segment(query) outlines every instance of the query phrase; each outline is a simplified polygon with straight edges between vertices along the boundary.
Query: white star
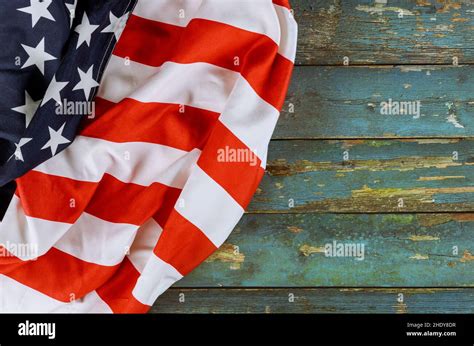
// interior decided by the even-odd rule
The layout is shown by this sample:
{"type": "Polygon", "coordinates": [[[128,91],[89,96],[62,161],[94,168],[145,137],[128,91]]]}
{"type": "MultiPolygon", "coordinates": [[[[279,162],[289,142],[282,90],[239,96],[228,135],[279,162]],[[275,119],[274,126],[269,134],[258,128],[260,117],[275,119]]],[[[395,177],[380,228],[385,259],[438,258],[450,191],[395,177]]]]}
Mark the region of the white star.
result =
{"type": "Polygon", "coordinates": [[[100,32],[103,33],[114,33],[117,41],[120,37],[125,27],[126,23],[128,19],[129,13],[124,14],[122,17],[116,17],[111,11],[109,15],[110,23],[106,28],[105,28],[100,32]]]}
{"type": "Polygon", "coordinates": [[[54,21],[56,20],[54,18],[47,8],[52,4],[52,0],[30,0],[30,6],[28,7],[18,9],[19,11],[31,14],[32,18],[32,27],[34,27],[41,18],[45,18],[54,21]]]}
{"type": "Polygon", "coordinates": [[[85,41],[87,45],[90,46],[90,42],[92,34],[99,26],[100,25],[91,25],[89,21],[88,17],[86,13],[84,13],[81,24],[76,27],[75,30],[79,35],[79,36],[76,49],[77,48],[78,48],[82,45],[85,41]]]}
{"type": "Polygon", "coordinates": [[[91,90],[100,85],[93,78],[92,73],[93,75],[93,66],[94,68],[93,64],[86,73],[82,71],[82,70],[78,68],[78,72],[81,80],[80,81],[74,88],[73,91],[79,90],[83,90],[84,92],[85,98],[88,100],[90,96],[91,90]]]}
{"type": "Polygon", "coordinates": [[[67,123],[64,123],[59,130],[55,131],[55,130],[48,126],[50,136],[50,140],[40,149],[43,150],[49,148],[51,149],[52,155],[53,156],[55,156],[57,152],[59,145],[63,144],[67,144],[71,142],[66,138],[62,136],[62,133],[66,124],[67,123]]]}
{"type": "Polygon", "coordinates": [[[25,50],[29,57],[25,63],[21,68],[23,69],[30,66],[36,65],[36,66],[44,76],[45,62],[48,61],[57,59],[55,57],[45,52],[45,38],[43,37],[36,47],[30,47],[22,44],[23,49],[25,50]]]}
{"type": "Polygon", "coordinates": [[[38,107],[41,102],[41,100],[35,101],[33,100],[26,90],[25,91],[25,105],[13,108],[12,109],[12,110],[25,115],[26,128],[28,127],[38,107]]]}
{"type": "Polygon", "coordinates": [[[65,86],[69,84],[69,82],[60,82],[56,80],[56,76],[54,75],[50,83],[43,99],[41,105],[42,106],[48,102],[50,100],[54,99],[58,104],[62,104],[60,92],[65,88],[65,86]]]}
{"type": "Polygon", "coordinates": [[[8,162],[11,158],[15,157],[15,159],[20,161],[24,162],[23,154],[22,153],[21,148],[32,140],[32,138],[21,138],[18,144],[15,143],[16,148],[15,152],[8,160],[8,162]]]}
{"type": "Polygon", "coordinates": [[[77,5],[77,1],[79,0],[74,0],[74,3],[72,4],[66,3],[66,6],[69,11],[70,15],[70,26],[71,28],[75,17],[75,13],[77,5]]]}

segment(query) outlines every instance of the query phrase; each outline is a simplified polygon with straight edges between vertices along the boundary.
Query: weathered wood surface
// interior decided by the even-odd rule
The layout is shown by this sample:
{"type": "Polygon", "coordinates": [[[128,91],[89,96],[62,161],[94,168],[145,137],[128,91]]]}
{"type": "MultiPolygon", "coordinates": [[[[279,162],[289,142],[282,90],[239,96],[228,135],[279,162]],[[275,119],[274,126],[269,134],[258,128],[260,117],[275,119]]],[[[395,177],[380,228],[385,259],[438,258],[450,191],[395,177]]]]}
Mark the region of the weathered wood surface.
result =
{"type": "Polygon", "coordinates": [[[451,214],[382,214],[360,215],[330,214],[247,214],[222,248],[188,276],[177,284],[181,287],[327,287],[334,286],[359,287],[396,286],[441,287],[474,286],[474,214],[455,213],[451,214]],[[353,253],[351,257],[328,257],[325,253],[325,245],[335,242],[342,244],[364,244],[363,252],[353,253]]]}
{"type": "Polygon", "coordinates": [[[171,289],[161,296],[151,309],[152,313],[317,313],[395,313],[399,314],[410,313],[440,313],[467,314],[474,313],[474,289],[435,289],[431,288],[411,289],[353,289],[327,288],[323,289],[315,288],[301,288],[297,289],[171,289]]]}
{"type": "Polygon", "coordinates": [[[426,139],[424,140],[356,140],[334,141],[273,141],[270,146],[267,172],[249,208],[250,212],[428,212],[474,211],[474,141],[470,139],[426,139]]]}
{"type": "Polygon", "coordinates": [[[274,135],[274,139],[345,138],[442,137],[466,137],[474,135],[474,66],[419,66],[375,67],[313,67],[296,67],[286,103],[274,135]],[[382,114],[382,103],[390,100],[398,102],[420,102],[420,117],[415,113],[405,115],[389,114],[382,114]]]}
{"type": "Polygon", "coordinates": [[[307,65],[341,65],[345,56],[349,58],[351,64],[365,65],[380,64],[453,64],[453,56],[458,58],[459,63],[474,63],[474,3],[470,0],[389,0],[385,5],[372,0],[293,0],[292,3],[299,26],[300,36],[297,63],[307,65]]]}

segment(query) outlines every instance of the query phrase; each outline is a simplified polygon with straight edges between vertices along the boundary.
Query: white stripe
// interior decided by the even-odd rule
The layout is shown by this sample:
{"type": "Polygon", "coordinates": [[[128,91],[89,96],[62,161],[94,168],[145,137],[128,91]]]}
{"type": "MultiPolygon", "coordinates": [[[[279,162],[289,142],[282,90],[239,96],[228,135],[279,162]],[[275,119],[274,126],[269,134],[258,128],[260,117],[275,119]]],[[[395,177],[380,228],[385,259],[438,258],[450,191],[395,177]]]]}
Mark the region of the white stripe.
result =
{"type": "Polygon", "coordinates": [[[143,304],[151,306],[159,296],[178,280],[182,279],[182,275],[173,267],[159,258],[153,253],[152,253],[137,282],[132,293],[137,300],[143,304]]]}
{"type": "Polygon", "coordinates": [[[0,312],[3,313],[113,313],[110,308],[99,296],[95,291],[89,293],[83,298],[72,303],[65,303],[52,298],[18,282],[4,275],[0,275],[0,312]]]}
{"type": "Polygon", "coordinates": [[[186,105],[208,110],[222,114],[221,121],[261,159],[263,168],[265,166],[269,141],[278,119],[279,113],[274,107],[262,99],[245,79],[239,73],[206,63],[180,64],[169,62],[160,67],[153,67],[130,61],[128,66],[124,68],[125,60],[119,57],[113,57],[110,62],[104,78],[103,86],[99,96],[113,102],[118,102],[127,97],[143,102],[156,102],[186,105]],[[127,82],[134,78],[140,86],[136,89],[127,82]],[[175,76],[186,76],[186,78],[180,78],[175,76]]]}
{"type": "Polygon", "coordinates": [[[131,262],[140,274],[144,269],[147,263],[150,258],[162,232],[162,228],[155,220],[151,218],[144,225],[140,227],[134,240],[133,244],[130,249],[130,253],[128,256],[131,262]]]}
{"type": "Polygon", "coordinates": [[[295,35],[294,28],[296,27],[296,23],[290,11],[286,8],[273,4],[271,0],[203,0],[199,1],[195,0],[139,0],[133,14],[143,18],[168,24],[185,27],[195,18],[203,19],[223,23],[244,30],[267,36],[279,46],[283,46],[279,53],[294,62],[294,52],[286,46],[286,39],[282,40],[281,38],[286,36],[295,35]]]}
{"type": "Polygon", "coordinates": [[[81,215],[74,225],[26,216],[18,198],[14,196],[4,219],[0,224],[0,244],[4,245],[9,252],[23,261],[35,259],[47,253],[53,246],[58,249],[84,261],[106,266],[112,266],[121,263],[133,242],[139,226],[108,222],[86,213],[81,215]]]}
{"type": "Polygon", "coordinates": [[[73,144],[56,156],[43,163],[33,170],[43,173],[60,176],[80,181],[99,182],[106,172],[124,183],[132,183],[144,186],[148,186],[156,182],[173,187],[182,188],[188,178],[191,167],[195,164],[201,153],[198,149],[188,152],[167,146],[142,142],[117,143],[84,136],[77,136],[73,144]]]}
{"type": "Polygon", "coordinates": [[[50,221],[34,218],[27,217],[25,214],[19,198],[14,196],[11,202],[3,220],[0,224],[0,243],[15,256],[25,261],[37,258],[47,252],[67,231],[71,226],[70,224],[50,221]]]}
{"type": "Polygon", "coordinates": [[[280,43],[278,53],[294,63],[296,55],[297,45],[298,30],[298,26],[296,22],[292,13],[286,8],[278,5],[274,5],[279,21],[282,34],[280,43]]]}
{"type": "Polygon", "coordinates": [[[134,15],[151,20],[184,27],[188,25],[191,20],[195,17],[203,3],[203,1],[176,0],[139,0],[133,12],[134,15]]]}
{"type": "Polygon", "coordinates": [[[228,96],[231,92],[240,74],[230,70],[206,63],[181,64],[168,62],[159,67],[148,66],[137,62],[126,60],[116,56],[112,56],[104,76],[98,96],[107,100],[117,103],[127,97],[142,102],[156,102],[187,105],[202,109],[220,113],[223,109],[228,96]]]}
{"type": "Polygon", "coordinates": [[[211,178],[197,165],[193,171],[176,204],[175,208],[180,214],[197,227],[209,238],[216,247],[221,246],[230,234],[242,216],[244,212],[243,208],[218,184],[211,178]]]}
{"type": "Polygon", "coordinates": [[[105,266],[113,266],[121,263],[128,252],[135,237],[138,227],[134,225],[115,223],[105,221],[84,212],[72,227],[55,245],[56,248],[84,261],[105,266]]]}
{"type": "Polygon", "coordinates": [[[239,78],[234,89],[227,102],[226,106],[219,119],[225,126],[252,150],[262,161],[262,167],[265,168],[269,142],[271,138],[279,116],[279,112],[272,106],[258,97],[255,97],[255,92],[244,78],[239,78]]]}

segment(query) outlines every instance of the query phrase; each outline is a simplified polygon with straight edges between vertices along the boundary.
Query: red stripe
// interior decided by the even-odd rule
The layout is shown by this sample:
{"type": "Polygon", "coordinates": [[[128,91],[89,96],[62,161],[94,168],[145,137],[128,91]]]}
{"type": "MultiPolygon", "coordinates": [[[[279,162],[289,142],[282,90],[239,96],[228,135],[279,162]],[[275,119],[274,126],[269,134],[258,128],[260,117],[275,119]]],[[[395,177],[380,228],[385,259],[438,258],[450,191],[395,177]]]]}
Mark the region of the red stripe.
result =
{"type": "Polygon", "coordinates": [[[84,261],[61,251],[55,248],[51,248],[45,255],[41,256],[36,260],[26,261],[19,260],[14,263],[4,263],[0,264],[0,273],[5,275],[25,285],[62,302],[69,302],[83,297],[88,293],[107,282],[114,274],[119,266],[104,266],[84,261]]]}
{"type": "Polygon", "coordinates": [[[261,167],[261,161],[245,144],[220,122],[218,122],[211,137],[208,142],[198,161],[198,165],[214,180],[221,186],[245,209],[250,202],[263,176],[264,171],[261,167]]]}
{"type": "Polygon", "coordinates": [[[0,245],[0,250],[1,254],[0,259],[0,269],[2,266],[14,264],[24,263],[21,259],[17,257],[9,251],[8,252],[8,248],[3,245],[0,245]]]}
{"type": "Polygon", "coordinates": [[[277,5],[285,7],[289,9],[291,9],[291,5],[289,0],[273,0],[273,3],[277,5]]]}
{"type": "Polygon", "coordinates": [[[201,19],[193,19],[186,27],[182,27],[154,21],[132,15],[113,54],[125,58],[127,57],[134,61],[151,66],[160,66],[167,61],[183,63],[205,62],[241,73],[261,97],[278,109],[282,107],[284,100],[286,87],[294,64],[289,60],[278,54],[278,45],[268,37],[264,35],[247,31],[222,23],[201,19]]]}
{"type": "Polygon", "coordinates": [[[17,180],[17,189],[16,194],[21,200],[22,206],[26,215],[37,218],[58,222],[73,223],[79,218],[94,192],[97,186],[97,183],[92,183],[74,180],[62,177],[49,175],[35,171],[31,171],[26,174],[17,180]]]}
{"type": "Polygon", "coordinates": [[[172,209],[181,192],[181,189],[173,188],[159,183],[155,183],[146,187],[130,183],[124,183],[110,175],[106,174],[98,185],[96,192],[90,203],[86,207],[85,211],[90,214],[105,220],[116,223],[124,223],[138,225],[142,225],[151,217],[155,214],[164,215],[168,215],[170,209],[172,209]]]}
{"type": "Polygon", "coordinates": [[[32,171],[18,180],[18,194],[26,214],[31,217],[73,224],[84,211],[103,220],[111,222],[141,225],[154,215],[163,223],[172,209],[182,190],[157,183],[148,186],[143,186],[131,183],[125,183],[108,174],[104,175],[99,183],[93,183],[81,181],[50,175],[40,172],[32,171]],[[76,203],[74,208],[70,207],[72,197],[76,203]]]}
{"type": "Polygon", "coordinates": [[[128,258],[125,258],[120,267],[111,279],[101,287],[96,290],[98,294],[107,305],[111,308],[114,313],[146,313],[151,307],[143,304],[134,297],[132,293],[140,274],[135,268],[128,258]]]}
{"type": "Polygon", "coordinates": [[[126,256],[121,264],[113,267],[101,266],[82,261],[57,249],[53,248],[46,254],[35,261],[24,262],[17,258],[9,263],[2,262],[0,266],[0,273],[5,275],[31,288],[60,301],[68,303],[76,299],[80,299],[100,286],[97,290],[98,294],[111,309],[115,313],[146,313],[150,307],[141,303],[133,296],[132,291],[140,275],[126,256]]]}
{"type": "Polygon", "coordinates": [[[155,254],[161,259],[171,265],[184,276],[190,272],[214,252],[218,249],[215,246],[204,234],[204,233],[182,216],[175,210],[173,210],[164,228],[157,245],[154,250],[155,254]]]}
{"type": "Polygon", "coordinates": [[[213,112],[183,105],[155,103],[144,103],[130,99],[125,99],[117,104],[101,98],[96,98],[96,119],[85,119],[82,123],[81,135],[122,143],[127,142],[145,142],[165,145],[186,151],[190,151],[196,148],[202,148],[219,115],[213,112]]]}
{"type": "Polygon", "coordinates": [[[165,201],[158,211],[158,212],[153,215],[153,219],[159,224],[162,229],[166,223],[173,211],[180,194],[180,192],[177,194],[172,195],[169,199],[165,201]]]}

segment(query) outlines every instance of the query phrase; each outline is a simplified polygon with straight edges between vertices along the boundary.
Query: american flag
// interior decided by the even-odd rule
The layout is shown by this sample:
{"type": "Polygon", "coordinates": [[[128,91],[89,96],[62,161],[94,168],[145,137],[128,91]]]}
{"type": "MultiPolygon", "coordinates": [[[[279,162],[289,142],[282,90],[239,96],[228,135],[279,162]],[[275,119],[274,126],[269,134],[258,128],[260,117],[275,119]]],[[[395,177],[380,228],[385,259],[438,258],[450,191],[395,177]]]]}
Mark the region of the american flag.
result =
{"type": "Polygon", "coordinates": [[[0,223],[0,310],[4,312],[94,312],[145,313],[163,292],[191,271],[222,245],[244,213],[264,173],[268,145],[287,91],[296,52],[297,26],[287,0],[17,0],[0,2],[0,84],[0,210],[3,219],[0,223]]]}

